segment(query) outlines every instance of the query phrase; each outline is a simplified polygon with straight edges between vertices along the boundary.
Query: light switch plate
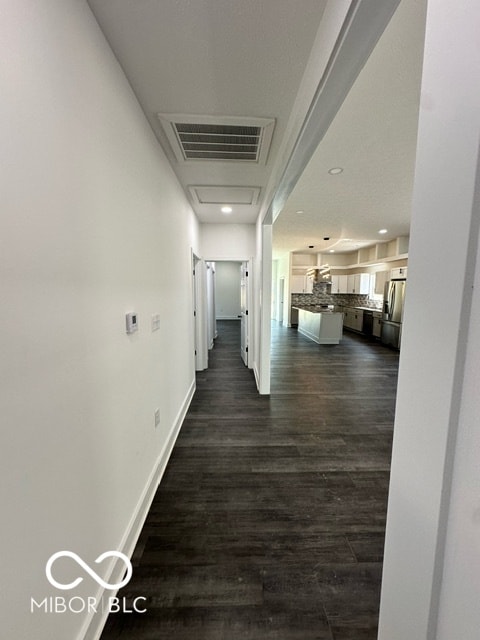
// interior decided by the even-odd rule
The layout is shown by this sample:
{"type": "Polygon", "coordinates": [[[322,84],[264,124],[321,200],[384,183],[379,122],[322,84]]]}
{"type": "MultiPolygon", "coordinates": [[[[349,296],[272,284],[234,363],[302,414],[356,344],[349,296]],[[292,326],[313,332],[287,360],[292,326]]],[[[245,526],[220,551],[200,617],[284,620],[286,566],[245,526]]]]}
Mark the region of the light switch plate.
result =
{"type": "Polygon", "coordinates": [[[158,314],[153,314],[151,317],[151,328],[152,332],[156,331],[160,329],[160,315],[158,314]]]}

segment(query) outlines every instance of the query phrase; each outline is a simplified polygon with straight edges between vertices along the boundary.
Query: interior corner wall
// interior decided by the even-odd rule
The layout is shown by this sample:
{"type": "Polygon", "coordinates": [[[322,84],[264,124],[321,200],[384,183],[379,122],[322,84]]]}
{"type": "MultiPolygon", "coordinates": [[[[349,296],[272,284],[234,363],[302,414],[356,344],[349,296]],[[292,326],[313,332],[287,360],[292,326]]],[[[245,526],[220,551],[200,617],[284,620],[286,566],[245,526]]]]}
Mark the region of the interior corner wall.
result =
{"type": "MultiPolygon", "coordinates": [[[[76,0],[3,0],[0,10],[1,137],[2,141],[0,265],[2,274],[1,395],[2,634],[7,638],[82,639],[88,614],[30,612],[31,597],[39,601],[50,596],[96,596],[98,585],[80,570],[83,581],[73,592],[60,592],[47,582],[44,565],[53,553],[69,548],[90,565],[106,550],[128,550],[129,536],[155,484],[156,472],[164,460],[195,386],[192,298],[191,249],[200,252],[198,223],[123,74],[85,2],[76,0]],[[126,335],[124,314],[133,311],[138,314],[139,332],[126,335]],[[160,330],[151,331],[151,314],[160,314],[160,330]],[[160,426],[154,427],[154,409],[160,408],[160,426]]],[[[58,565],[56,577],[78,576],[79,567],[58,565]]]]}

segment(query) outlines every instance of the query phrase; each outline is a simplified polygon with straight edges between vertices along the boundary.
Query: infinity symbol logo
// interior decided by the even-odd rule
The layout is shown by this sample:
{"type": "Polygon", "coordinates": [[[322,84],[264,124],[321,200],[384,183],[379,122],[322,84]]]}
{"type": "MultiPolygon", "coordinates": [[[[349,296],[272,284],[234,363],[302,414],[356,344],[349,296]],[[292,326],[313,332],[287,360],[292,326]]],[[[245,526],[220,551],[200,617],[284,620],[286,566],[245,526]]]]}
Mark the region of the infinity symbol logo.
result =
{"type": "Polygon", "coordinates": [[[46,565],[46,576],[49,582],[55,587],[62,590],[70,590],[74,588],[83,581],[83,577],[79,577],[69,584],[63,584],[54,579],[52,575],[52,566],[57,559],[61,557],[70,557],[79,565],[101,586],[105,589],[113,590],[118,589],[126,585],[129,581],[132,575],[132,566],[128,557],[122,553],[117,551],[107,551],[100,555],[95,561],[96,564],[100,563],[107,558],[114,557],[119,558],[124,562],[127,569],[126,575],[122,581],[116,584],[110,584],[106,582],[81,559],[76,553],[67,550],[55,553],[49,559],[46,565]]]}

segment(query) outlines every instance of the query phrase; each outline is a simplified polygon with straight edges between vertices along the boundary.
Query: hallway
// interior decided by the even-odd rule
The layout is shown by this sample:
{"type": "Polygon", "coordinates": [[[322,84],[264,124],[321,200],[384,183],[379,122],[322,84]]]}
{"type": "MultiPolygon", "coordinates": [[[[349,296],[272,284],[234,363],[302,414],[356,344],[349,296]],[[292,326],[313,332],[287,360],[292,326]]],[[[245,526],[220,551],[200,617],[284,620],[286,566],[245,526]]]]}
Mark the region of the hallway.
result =
{"type": "Polygon", "coordinates": [[[164,477],[155,498],[135,552],[133,578],[119,596],[146,596],[147,613],[111,614],[101,639],[164,640],[376,640],[386,504],[398,361],[398,353],[348,333],[338,346],[317,346],[291,329],[272,325],[272,396],[258,396],[252,373],[244,367],[239,354],[239,323],[233,321],[218,322],[218,337],[210,354],[209,369],[197,375],[197,389],[164,477]]]}

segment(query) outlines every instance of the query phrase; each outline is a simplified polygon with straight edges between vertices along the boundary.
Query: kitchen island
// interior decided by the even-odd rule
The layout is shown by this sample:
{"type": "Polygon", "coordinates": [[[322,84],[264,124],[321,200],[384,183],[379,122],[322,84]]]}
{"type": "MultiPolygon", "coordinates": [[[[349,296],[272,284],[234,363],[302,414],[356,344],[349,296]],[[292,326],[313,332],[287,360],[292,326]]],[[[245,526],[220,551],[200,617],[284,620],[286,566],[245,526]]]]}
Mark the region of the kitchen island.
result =
{"type": "Polygon", "coordinates": [[[343,323],[343,313],[333,311],[320,306],[312,306],[308,307],[303,307],[299,306],[294,308],[298,309],[298,331],[308,338],[319,344],[339,344],[342,337],[343,323]]]}

